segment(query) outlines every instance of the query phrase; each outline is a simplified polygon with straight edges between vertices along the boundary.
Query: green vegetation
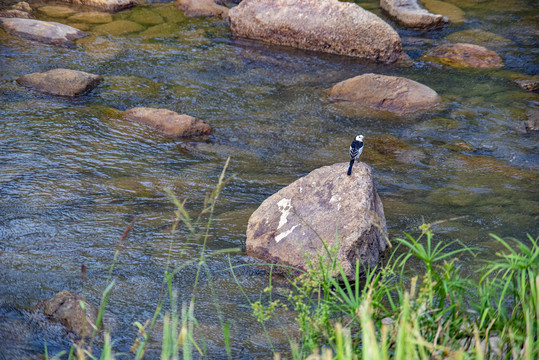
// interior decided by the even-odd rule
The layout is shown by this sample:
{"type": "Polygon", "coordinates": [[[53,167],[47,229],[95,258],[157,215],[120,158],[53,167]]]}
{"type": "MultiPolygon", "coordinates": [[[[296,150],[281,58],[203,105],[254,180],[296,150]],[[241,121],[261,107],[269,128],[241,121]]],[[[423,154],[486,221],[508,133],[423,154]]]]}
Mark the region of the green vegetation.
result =
{"type": "MultiPolygon", "coordinates": [[[[425,224],[417,238],[410,235],[394,240],[398,245],[384,265],[366,271],[363,281],[351,282],[347,280],[339,263],[322,261],[324,257],[311,259],[310,270],[295,276],[290,275],[289,294],[275,298],[271,280],[274,267],[270,265],[269,285],[259,301],[252,302],[237,280],[238,287],[252,307],[253,319],[264,324],[272,318],[278,321],[280,308],[294,309],[301,338],[289,337],[290,351],[286,354],[273,353],[275,359],[424,359],[539,359],[539,238],[528,237],[525,242],[503,239],[492,234],[493,241],[499,242],[507,251],[498,253],[496,261],[485,262],[481,273],[474,277],[463,276],[458,257],[480,255],[477,250],[463,247],[457,242],[443,243],[435,240],[430,224],[425,224]],[[419,259],[424,268],[420,275],[411,273],[406,263],[413,257],[419,259]],[[340,281],[331,275],[342,274],[340,281]]],[[[122,244],[135,224],[136,219],[129,225],[118,243],[106,287],[103,293],[98,322],[91,337],[74,344],[67,355],[69,359],[143,359],[151,333],[161,324],[162,340],[161,359],[188,359],[207,356],[205,341],[194,336],[199,325],[193,313],[196,305],[195,291],[203,271],[212,290],[212,275],[207,265],[206,243],[216,203],[223,187],[229,179],[224,179],[228,160],[214,191],[207,196],[201,213],[194,220],[188,213],[183,203],[167,190],[177,209],[171,231],[169,257],[164,273],[161,293],[152,319],[144,324],[137,322],[138,336],[131,348],[132,354],[118,354],[113,351],[114,343],[108,331],[98,331],[114,282],[111,275],[122,244]],[[182,246],[173,236],[180,223],[189,228],[189,236],[203,244],[198,259],[171,259],[173,246],[182,246]],[[179,271],[188,266],[196,266],[197,270],[193,294],[188,304],[179,309],[173,279],[179,271]],[[97,347],[95,343],[97,335],[102,336],[97,347]]],[[[228,357],[232,358],[230,327],[221,310],[217,297],[212,293],[228,357]]],[[[222,256],[240,249],[228,249],[214,252],[209,256],[222,256]]],[[[45,346],[46,359],[66,357],[66,352],[49,357],[45,346]]],[[[334,259],[335,249],[327,249],[328,255],[334,259]]],[[[356,278],[360,279],[360,264],[356,268],[356,278]]],[[[237,267],[229,266],[234,279],[237,267]]],[[[282,266],[284,272],[292,269],[282,266]]]]}

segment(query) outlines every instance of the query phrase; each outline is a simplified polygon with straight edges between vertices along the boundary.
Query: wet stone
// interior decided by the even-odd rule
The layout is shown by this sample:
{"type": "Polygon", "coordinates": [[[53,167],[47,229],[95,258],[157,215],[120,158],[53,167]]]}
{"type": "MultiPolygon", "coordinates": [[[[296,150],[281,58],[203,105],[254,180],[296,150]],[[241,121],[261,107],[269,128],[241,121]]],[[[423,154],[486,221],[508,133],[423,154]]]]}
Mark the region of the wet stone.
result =
{"type": "Polygon", "coordinates": [[[444,27],[450,20],[442,15],[432,14],[420,6],[417,0],[380,0],[380,7],[393,18],[398,22],[404,25],[404,26],[416,29],[426,29],[444,27]]]}
{"type": "Polygon", "coordinates": [[[50,5],[52,6],[43,6],[39,8],[38,7],[38,11],[49,17],[58,18],[65,18],[75,13],[75,10],[69,7],[65,6],[54,6],[50,5]]]}
{"type": "Polygon", "coordinates": [[[17,81],[20,85],[34,89],[40,92],[56,95],[74,97],[82,94],[94,88],[103,79],[101,76],[79,71],[64,69],[56,69],[41,73],[35,73],[24,75],[17,79],[17,81]]]}
{"type": "Polygon", "coordinates": [[[11,18],[18,18],[33,19],[33,16],[27,12],[19,10],[13,9],[9,10],[4,10],[0,11],[0,17],[11,18]]]}
{"type": "Polygon", "coordinates": [[[387,111],[392,113],[401,114],[411,113],[430,108],[438,104],[441,100],[440,96],[433,90],[422,84],[406,78],[373,74],[365,74],[341,82],[333,86],[328,93],[329,97],[337,101],[349,102],[360,107],[366,107],[382,111],[387,111]]]}
{"type": "Polygon", "coordinates": [[[118,36],[125,35],[131,33],[140,31],[144,29],[143,26],[134,22],[126,20],[118,20],[105,24],[99,25],[94,28],[94,32],[99,35],[107,35],[118,36]]]}
{"type": "Polygon", "coordinates": [[[478,45],[459,43],[454,44],[447,44],[441,45],[429,50],[422,55],[422,58],[428,61],[432,61],[458,68],[468,68],[466,67],[486,69],[503,67],[504,64],[501,58],[497,53],[486,48],[478,45]]]}
{"type": "Polygon", "coordinates": [[[455,43],[469,43],[482,46],[489,47],[497,47],[509,45],[513,43],[512,41],[502,36],[486,31],[479,29],[468,29],[449,34],[446,38],[448,40],[455,43]]]}
{"type": "Polygon", "coordinates": [[[94,7],[106,11],[115,12],[127,9],[133,7],[137,5],[137,0],[58,0],[61,2],[65,2],[82,5],[94,7]]]}
{"type": "Polygon", "coordinates": [[[216,17],[227,18],[229,10],[228,8],[218,4],[219,0],[177,0],[176,4],[180,10],[184,12],[185,16],[190,17],[216,17]]]}
{"type": "Polygon", "coordinates": [[[519,127],[517,129],[520,133],[527,134],[539,134],[539,109],[528,109],[526,112],[527,119],[521,123],[519,127]]]}
{"type": "Polygon", "coordinates": [[[537,92],[539,91],[539,76],[534,76],[533,78],[525,79],[516,79],[515,82],[522,88],[528,91],[537,92]]]}
{"type": "Polygon", "coordinates": [[[68,20],[74,22],[79,22],[91,24],[102,24],[112,22],[112,17],[109,13],[93,11],[91,12],[86,12],[78,13],[69,17],[68,20]]]}
{"type": "Polygon", "coordinates": [[[158,25],[163,23],[163,18],[158,14],[151,10],[147,8],[137,8],[134,10],[132,10],[129,19],[139,24],[146,25],[158,25]]]}
{"type": "Polygon", "coordinates": [[[165,109],[143,108],[134,108],[123,112],[124,117],[127,119],[138,123],[147,125],[162,133],[178,138],[191,137],[197,137],[211,134],[212,130],[210,126],[203,121],[188,115],[181,115],[173,111],[165,109]]]}
{"type": "Polygon", "coordinates": [[[59,46],[74,46],[74,40],[88,36],[88,34],[80,30],[73,27],[55,22],[48,22],[30,19],[12,18],[0,18],[0,25],[8,34],[32,40],[59,46]]]}
{"type": "Polygon", "coordinates": [[[32,10],[31,6],[26,2],[24,1],[16,3],[12,7],[12,9],[27,12],[31,12],[32,10]]]}
{"type": "Polygon", "coordinates": [[[419,164],[423,160],[427,157],[426,156],[422,151],[416,150],[407,150],[397,155],[396,160],[397,162],[407,164],[419,164]]]}
{"type": "Polygon", "coordinates": [[[102,37],[91,36],[86,38],[78,40],[76,45],[82,46],[88,54],[90,56],[96,59],[101,60],[107,60],[115,56],[123,50],[122,46],[116,43],[106,39],[102,37]]]}
{"type": "Polygon", "coordinates": [[[62,323],[69,331],[80,337],[90,336],[94,330],[92,325],[96,323],[98,311],[96,307],[87,301],[81,296],[71,291],[65,290],[51,298],[40,302],[36,305],[36,309],[40,309],[47,316],[52,320],[62,323]],[[80,304],[82,301],[86,307],[84,311],[80,304]]]}
{"type": "Polygon", "coordinates": [[[319,51],[362,58],[381,63],[393,63],[407,57],[402,50],[402,45],[400,37],[391,26],[377,16],[350,2],[342,2],[335,0],[244,0],[237,6],[232,8],[229,13],[231,31],[236,36],[264,41],[271,43],[309,50],[319,51]]]}
{"type": "Polygon", "coordinates": [[[463,10],[456,6],[449,3],[445,1],[433,0],[421,0],[424,7],[431,12],[437,14],[441,14],[448,18],[453,23],[463,23],[465,20],[465,14],[463,10]]]}

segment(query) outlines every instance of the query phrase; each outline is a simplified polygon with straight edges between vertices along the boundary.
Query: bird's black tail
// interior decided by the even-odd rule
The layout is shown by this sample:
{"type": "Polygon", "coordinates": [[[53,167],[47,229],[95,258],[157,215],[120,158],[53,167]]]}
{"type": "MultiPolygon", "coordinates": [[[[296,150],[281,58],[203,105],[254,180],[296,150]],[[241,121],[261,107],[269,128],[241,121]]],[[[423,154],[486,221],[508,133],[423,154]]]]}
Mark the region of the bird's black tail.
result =
{"type": "Polygon", "coordinates": [[[350,176],[352,172],[352,168],[355,160],[353,158],[350,162],[348,170],[347,175],[350,176]]]}

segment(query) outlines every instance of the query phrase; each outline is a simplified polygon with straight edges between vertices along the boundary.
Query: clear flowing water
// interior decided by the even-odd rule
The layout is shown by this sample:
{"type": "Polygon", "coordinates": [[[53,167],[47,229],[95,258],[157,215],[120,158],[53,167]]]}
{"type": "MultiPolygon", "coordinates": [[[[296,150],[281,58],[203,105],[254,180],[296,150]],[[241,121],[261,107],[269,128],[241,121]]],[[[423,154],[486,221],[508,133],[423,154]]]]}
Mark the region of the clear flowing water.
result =
{"type": "MultiPolygon", "coordinates": [[[[417,62],[404,68],[371,64],[356,59],[285,48],[232,37],[226,22],[213,19],[188,19],[169,5],[133,9],[114,15],[114,19],[128,19],[144,23],[139,31],[115,36],[96,25],[76,23],[93,35],[73,48],[61,48],[15,38],[0,31],[0,299],[0,351],[8,359],[42,353],[45,340],[52,352],[69,347],[58,328],[40,328],[26,310],[33,304],[64,289],[74,290],[98,305],[119,236],[136,215],[140,218],[121,251],[114,272],[117,281],[108,306],[117,350],[127,352],[137,332],[132,322],[147,320],[155,308],[170,242],[170,227],[174,209],[163,189],[171,188],[194,213],[202,207],[204,195],[212,189],[228,156],[231,160],[228,173],[236,175],[222,193],[206,250],[217,296],[226,320],[231,322],[232,350],[235,358],[269,357],[272,351],[230,273],[227,256],[210,256],[217,250],[244,246],[247,219],[263,200],[281,188],[320,166],[347,161],[349,143],[358,132],[365,135],[366,148],[361,158],[373,167],[391,236],[414,230],[422,223],[456,218],[433,227],[439,239],[457,239],[482,251],[479,258],[462,258],[461,267],[471,276],[479,263],[497,250],[488,233],[521,238],[528,232],[536,237],[539,213],[537,136],[523,136],[514,130],[530,110],[538,108],[538,95],[518,88],[512,78],[538,74],[538,9],[534,1],[447,1],[463,9],[467,21],[436,32],[407,31],[390,22],[400,32],[406,52],[417,62]],[[326,90],[339,81],[367,72],[404,76],[434,88],[444,100],[441,107],[416,116],[399,117],[376,114],[353,114],[328,101],[326,90]],[[480,41],[503,57],[506,66],[499,70],[457,70],[419,61],[420,53],[447,40],[454,32],[477,28],[489,33],[480,41]],[[202,118],[216,130],[209,141],[196,143],[174,141],[143,126],[121,120],[113,109],[123,110],[139,106],[164,108],[202,118]],[[88,95],[73,99],[45,95],[16,85],[18,76],[54,68],[68,68],[103,75],[105,81],[88,95]],[[423,155],[412,163],[397,161],[404,150],[417,150],[423,155]],[[153,11],[166,25],[146,25],[149,14],[142,11],[153,11]],[[88,281],[83,283],[80,274],[81,263],[86,265],[88,281]]],[[[197,293],[196,314],[212,358],[224,357],[224,345],[206,276],[197,293]]],[[[251,299],[257,300],[268,283],[267,274],[248,266],[236,270],[240,282],[251,299]]],[[[186,241],[186,229],[179,229],[174,239],[173,258],[195,259],[201,249],[201,241],[186,241]]],[[[196,269],[194,265],[181,271],[175,282],[181,301],[189,301],[196,269]]],[[[286,350],[286,342],[278,326],[269,329],[277,350],[286,350]]],[[[249,258],[242,252],[231,255],[232,265],[248,264],[249,258]]],[[[377,1],[357,2],[380,15],[377,1]]],[[[158,335],[150,349],[149,359],[158,355],[158,335]]],[[[74,23],[69,20],[37,14],[40,19],[74,23]]],[[[284,320],[293,321],[293,313],[282,314],[284,320]]]]}

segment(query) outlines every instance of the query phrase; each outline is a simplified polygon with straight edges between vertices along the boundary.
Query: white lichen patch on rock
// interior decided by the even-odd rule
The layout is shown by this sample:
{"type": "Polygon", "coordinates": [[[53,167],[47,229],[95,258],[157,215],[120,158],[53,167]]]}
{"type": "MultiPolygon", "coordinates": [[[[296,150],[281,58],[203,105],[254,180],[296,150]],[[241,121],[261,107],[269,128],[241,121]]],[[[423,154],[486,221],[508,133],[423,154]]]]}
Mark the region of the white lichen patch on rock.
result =
{"type": "Polygon", "coordinates": [[[285,199],[283,198],[277,203],[279,210],[281,214],[278,227],[276,228],[278,229],[285,225],[287,222],[287,218],[292,208],[291,201],[291,199],[285,199]]]}

